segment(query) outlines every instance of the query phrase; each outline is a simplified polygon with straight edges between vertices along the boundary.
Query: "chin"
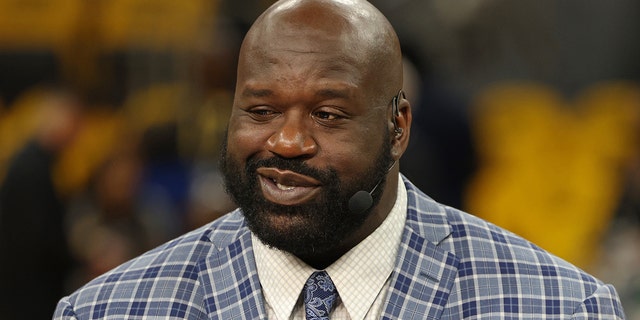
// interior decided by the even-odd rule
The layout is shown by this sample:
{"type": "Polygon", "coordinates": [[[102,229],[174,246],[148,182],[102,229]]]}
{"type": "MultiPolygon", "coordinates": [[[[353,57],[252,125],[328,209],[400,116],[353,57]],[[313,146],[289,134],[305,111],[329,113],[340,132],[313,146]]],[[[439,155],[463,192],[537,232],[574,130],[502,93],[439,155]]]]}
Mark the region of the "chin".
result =
{"type": "Polygon", "coordinates": [[[270,247],[291,253],[297,256],[306,255],[326,250],[330,250],[332,246],[341,241],[339,234],[332,228],[320,224],[319,227],[317,219],[306,217],[302,214],[298,215],[289,213],[287,214],[276,214],[263,212],[257,217],[250,215],[246,220],[251,231],[264,243],[270,247]]]}

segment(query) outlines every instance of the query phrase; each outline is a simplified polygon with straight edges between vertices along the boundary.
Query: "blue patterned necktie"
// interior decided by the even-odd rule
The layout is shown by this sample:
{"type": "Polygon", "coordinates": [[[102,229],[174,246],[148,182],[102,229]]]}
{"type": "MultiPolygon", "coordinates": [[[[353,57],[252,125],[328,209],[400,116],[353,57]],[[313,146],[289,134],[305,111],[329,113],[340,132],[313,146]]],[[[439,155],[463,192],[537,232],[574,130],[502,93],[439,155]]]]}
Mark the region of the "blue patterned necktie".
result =
{"type": "Polygon", "coordinates": [[[338,294],[334,284],[328,274],[324,271],[316,271],[307,280],[304,287],[304,300],[306,319],[309,320],[327,320],[338,296],[338,294]]]}

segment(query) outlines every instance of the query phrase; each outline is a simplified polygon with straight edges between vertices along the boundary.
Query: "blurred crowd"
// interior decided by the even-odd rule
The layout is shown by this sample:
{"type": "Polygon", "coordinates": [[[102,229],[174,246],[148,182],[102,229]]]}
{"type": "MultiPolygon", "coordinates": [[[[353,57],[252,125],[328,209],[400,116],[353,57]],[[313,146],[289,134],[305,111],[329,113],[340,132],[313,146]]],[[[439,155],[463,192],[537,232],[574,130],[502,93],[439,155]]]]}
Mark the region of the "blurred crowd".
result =
{"type": "MultiPolygon", "coordinates": [[[[0,320],[18,317],[28,310],[31,318],[50,318],[56,300],[90,279],[178,235],[211,221],[234,207],[226,195],[217,167],[217,157],[232,102],[237,50],[250,23],[273,1],[189,0],[84,1],[0,0],[0,287],[0,320]]],[[[640,5],[632,0],[619,0],[585,4],[581,1],[521,0],[448,1],[444,0],[371,0],[389,18],[399,34],[405,55],[405,90],[415,112],[410,145],[401,162],[401,171],[437,201],[468,211],[522,235],[555,254],[616,285],[629,319],[640,319],[640,58],[640,5]]]]}

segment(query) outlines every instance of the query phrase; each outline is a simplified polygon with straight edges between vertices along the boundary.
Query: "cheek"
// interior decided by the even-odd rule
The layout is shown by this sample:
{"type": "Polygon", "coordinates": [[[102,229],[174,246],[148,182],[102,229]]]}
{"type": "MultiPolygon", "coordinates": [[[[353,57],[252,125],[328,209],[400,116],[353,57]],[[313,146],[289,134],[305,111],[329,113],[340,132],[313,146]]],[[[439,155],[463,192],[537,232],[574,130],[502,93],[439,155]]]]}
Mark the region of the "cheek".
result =
{"type": "Polygon", "coordinates": [[[342,137],[334,137],[318,140],[322,147],[322,151],[318,156],[323,158],[325,163],[332,167],[343,177],[348,177],[357,176],[363,173],[363,169],[369,167],[376,157],[381,144],[378,138],[374,139],[369,131],[369,134],[357,135],[350,135],[342,137]]]}
{"type": "Polygon", "coordinates": [[[259,127],[253,126],[249,126],[238,121],[231,120],[229,124],[227,139],[227,149],[229,156],[237,161],[245,162],[250,157],[263,151],[269,134],[259,127]]]}

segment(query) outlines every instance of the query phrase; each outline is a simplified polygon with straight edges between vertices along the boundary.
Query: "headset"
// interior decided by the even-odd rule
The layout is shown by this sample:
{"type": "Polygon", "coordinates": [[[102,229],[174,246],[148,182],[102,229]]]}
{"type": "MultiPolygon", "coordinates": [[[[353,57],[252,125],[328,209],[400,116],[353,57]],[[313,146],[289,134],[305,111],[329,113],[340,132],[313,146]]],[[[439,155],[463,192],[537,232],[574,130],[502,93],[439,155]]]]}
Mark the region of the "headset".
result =
{"type": "Polygon", "coordinates": [[[397,95],[393,97],[392,101],[392,105],[393,119],[394,130],[396,137],[400,137],[401,136],[403,132],[403,128],[398,127],[397,121],[396,118],[400,116],[399,109],[399,104],[401,99],[405,99],[406,98],[405,94],[402,89],[400,89],[397,95]]]}
{"type": "MultiPolygon", "coordinates": [[[[349,211],[354,214],[359,215],[365,212],[373,206],[373,194],[377,188],[382,182],[384,178],[381,178],[371,191],[360,190],[350,197],[348,204],[349,211]]],[[[399,138],[403,133],[403,129],[398,126],[396,118],[400,116],[399,107],[400,100],[407,98],[401,89],[397,95],[393,97],[392,102],[393,122],[396,138],[399,138]]],[[[387,174],[394,167],[397,161],[396,159],[387,170],[387,174]]]]}

